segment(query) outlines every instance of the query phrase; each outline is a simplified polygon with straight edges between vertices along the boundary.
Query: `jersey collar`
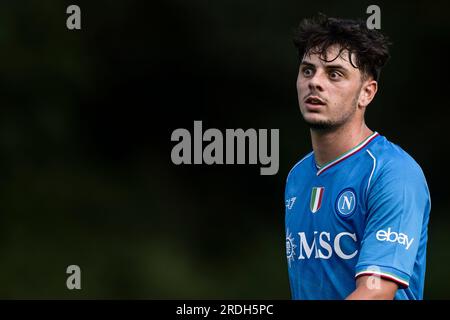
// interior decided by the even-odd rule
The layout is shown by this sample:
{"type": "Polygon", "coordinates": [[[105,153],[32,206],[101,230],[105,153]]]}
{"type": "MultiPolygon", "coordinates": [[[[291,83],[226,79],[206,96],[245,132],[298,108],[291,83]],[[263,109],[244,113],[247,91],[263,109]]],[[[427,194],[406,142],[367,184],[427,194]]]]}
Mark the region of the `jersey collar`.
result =
{"type": "Polygon", "coordinates": [[[362,149],[366,146],[380,134],[378,132],[374,132],[373,134],[366,138],[366,139],[356,146],[343,154],[334,160],[331,161],[327,163],[322,166],[319,166],[315,163],[317,169],[318,169],[317,173],[317,177],[325,171],[337,164],[348,158],[362,149]]]}

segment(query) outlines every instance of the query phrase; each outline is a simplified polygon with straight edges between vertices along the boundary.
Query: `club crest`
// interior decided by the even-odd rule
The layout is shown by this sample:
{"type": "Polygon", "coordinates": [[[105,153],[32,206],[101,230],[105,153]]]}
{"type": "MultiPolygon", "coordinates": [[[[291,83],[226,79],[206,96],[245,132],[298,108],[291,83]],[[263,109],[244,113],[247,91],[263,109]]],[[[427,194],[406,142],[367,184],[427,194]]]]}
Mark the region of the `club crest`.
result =
{"type": "Polygon", "coordinates": [[[355,211],[355,210],[357,203],[356,195],[354,190],[350,188],[345,188],[347,189],[342,190],[336,200],[336,211],[339,216],[346,218],[351,216],[355,211]]]}

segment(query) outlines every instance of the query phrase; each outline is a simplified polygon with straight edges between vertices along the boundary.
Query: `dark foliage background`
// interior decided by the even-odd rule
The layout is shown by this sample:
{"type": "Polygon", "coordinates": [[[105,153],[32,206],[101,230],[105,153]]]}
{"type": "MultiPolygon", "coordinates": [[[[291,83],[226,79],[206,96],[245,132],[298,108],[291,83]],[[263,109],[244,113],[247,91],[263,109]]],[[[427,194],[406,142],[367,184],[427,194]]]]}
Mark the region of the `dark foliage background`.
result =
{"type": "MultiPolygon", "coordinates": [[[[365,19],[368,1],[231,0],[223,1],[192,0],[144,1],[9,1],[0,2],[0,100],[0,298],[289,298],[284,232],[284,182],[290,167],[311,148],[308,128],[302,122],[295,89],[298,62],[290,36],[301,19],[322,12],[332,16],[365,19]],[[193,120],[202,120],[204,128],[280,128],[280,170],[276,176],[260,176],[258,165],[210,166],[174,166],[170,159],[172,130],[181,127],[193,131],[193,120]],[[69,31],[66,27],[66,6],[77,3],[82,9],[82,31],[69,31]],[[82,271],[82,291],[69,291],[66,287],[66,266],[78,264],[82,271]]],[[[401,146],[418,161],[427,177],[432,197],[425,298],[450,298],[449,253],[450,231],[447,156],[448,147],[448,62],[449,38],[448,3],[377,1],[381,9],[382,29],[393,41],[392,58],[382,74],[380,91],[366,114],[369,126],[401,146]]]]}

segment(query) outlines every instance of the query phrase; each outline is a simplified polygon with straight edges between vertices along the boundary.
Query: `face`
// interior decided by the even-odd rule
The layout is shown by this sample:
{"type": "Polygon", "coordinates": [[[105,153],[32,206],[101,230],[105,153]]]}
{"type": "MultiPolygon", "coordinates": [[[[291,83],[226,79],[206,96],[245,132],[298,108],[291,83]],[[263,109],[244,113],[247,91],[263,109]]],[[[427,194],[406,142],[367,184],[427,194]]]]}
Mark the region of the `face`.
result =
{"type": "MultiPolygon", "coordinates": [[[[365,108],[371,101],[376,91],[376,82],[371,79],[363,81],[362,73],[350,63],[348,53],[345,49],[337,58],[339,51],[339,46],[331,46],[328,50],[326,59],[322,58],[317,54],[305,54],[300,66],[297,82],[297,90],[300,109],[303,117],[306,122],[312,129],[321,130],[328,130],[337,128],[351,121],[362,121],[365,108]],[[329,62],[323,60],[333,60],[329,62]]],[[[352,55],[352,61],[356,60],[352,55]]]]}

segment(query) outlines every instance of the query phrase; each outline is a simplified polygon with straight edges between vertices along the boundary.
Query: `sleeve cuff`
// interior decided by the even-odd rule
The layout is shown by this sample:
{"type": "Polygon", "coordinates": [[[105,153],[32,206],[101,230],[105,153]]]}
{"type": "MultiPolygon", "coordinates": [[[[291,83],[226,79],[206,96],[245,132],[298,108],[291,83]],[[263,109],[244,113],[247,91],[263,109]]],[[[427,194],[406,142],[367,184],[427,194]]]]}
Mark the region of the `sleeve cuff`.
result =
{"type": "Polygon", "coordinates": [[[406,289],[409,285],[409,281],[410,277],[405,273],[394,268],[390,267],[381,266],[375,265],[364,265],[356,267],[356,271],[355,278],[362,276],[366,276],[375,275],[380,277],[384,279],[392,281],[398,284],[401,289],[406,289]]]}

